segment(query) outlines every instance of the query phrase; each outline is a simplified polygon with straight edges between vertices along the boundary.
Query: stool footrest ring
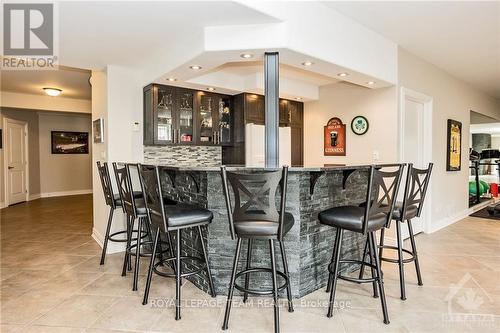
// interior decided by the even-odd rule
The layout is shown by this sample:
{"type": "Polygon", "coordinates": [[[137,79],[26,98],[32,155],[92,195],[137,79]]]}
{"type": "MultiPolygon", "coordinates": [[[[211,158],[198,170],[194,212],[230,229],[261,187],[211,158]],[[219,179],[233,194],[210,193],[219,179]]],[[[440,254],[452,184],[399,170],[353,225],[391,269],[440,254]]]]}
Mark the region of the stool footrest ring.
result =
{"type": "MultiPolygon", "coordinates": [[[[338,274],[337,275],[338,278],[343,280],[360,284],[363,283],[371,283],[379,280],[377,279],[379,278],[356,278],[338,274]]],[[[349,259],[341,259],[340,261],[339,259],[339,264],[344,263],[352,263],[361,265],[365,264],[364,265],[371,268],[376,269],[376,266],[361,260],[349,259]]],[[[332,265],[331,263],[328,267],[329,272],[332,273],[332,265]]]]}
{"type": "MultiPolygon", "coordinates": [[[[127,242],[126,236],[127,232],[128,231],[124,230],[122,231],[114,232],[108,236],[108,240],[114,242],[127,242]],[[112,238],[119,235],[120,235],[124,233],[125,237],[124,239],[118,239],[112,238]]],[[[141,232],[142,234],[141,239],[147,237],[147,233],[143,231],[141,232]]],[[[136,238],[138,237],[134,237],[130,239],[133,241],[138,239],[136,238]]],[[[132,233],[136,233],[139,231],[137,230],[132,230],[132,233]]]]}
{"type": "MultiPolygon", "coordinates": [[[[251,294],[258,295],[271,295],[275,292],[271,289],[258,289],[260,290],[255,289],[245,288],[239,285],[235,282],[234,286],[237,290],[251,294]]],[[[237,273],[235,280],[239,277],[250,273],[257,272],[263,272],[272,273],[272,268],[254,267],[250,268],[244,270],[237,273]]],[[[285,280],[284,284],[278,287],[278,292],[284,289],[289,285],[289,280],[287,276],[283,272],[276,270],[276,274],[280,276],[285,280]]]]}
{"type": "MultiPolygon", "coordinates": [[[[409,263],[414,261],[415,259],[415,254],[411,251],[406,249],[402,249],[403,252],[410,255],[410,258],[405,258],[403,259],[403,263],[409,263]]],[[[384,257],[380,257],[381,261],[389,262],[398,264],[400,260],[391,258],[384,257]]],[[[394,246],[385,245],[381,246],[379,244],[378,248],[388,249],[393,250],[398,250],[398,247],[394,246]]]]}
{"type": "MultiPolygon", "coordinates": [[[[127,249],[126,250],[126,254],[128,254],[135,257],[136,255],[136,251],[132,249],[136,249],[137,245],[137,243],[134,244],[131,244],[129,248],[127,249]]],[[[151,252],[147,252],[145,253],[141,251],[140,252],[140,257],[151,257],[152,253],[151,252]]],[[[153,242],[149,241],[143,241],[145,242],[141,242],[141,246],[146,245],[153,245],[153,242]]],[[[166,250],[162,250],[161,253],[161,254],[165,254],[170,251],[169,250],[168,247],[166,250]]],[[[157,255],[159,255],[159,252],[157,252],[157,255]]]]}
{"type": "MultiPolygon", "coordinates": [[[[194,270],[183,273],[181,268],[181,277],[187,277],[192,275],[197,274],[204,270],[206,268],[206,264],[203,258],[192,256],[182,256],[180,257],[181,261],[181,267],[182,265],[182,260],[183,260],[187,259],[200,264],[200,267],[194,270]]],[[[176,257],[171,257],[161,260],[154,264],[153,271],[160,276],[176,278],[176,274],[174,273],[169,273],[163,272],[158,270],[157,267],[164,264],[168,264],[171,262],[175,263],[176,257]]]]}

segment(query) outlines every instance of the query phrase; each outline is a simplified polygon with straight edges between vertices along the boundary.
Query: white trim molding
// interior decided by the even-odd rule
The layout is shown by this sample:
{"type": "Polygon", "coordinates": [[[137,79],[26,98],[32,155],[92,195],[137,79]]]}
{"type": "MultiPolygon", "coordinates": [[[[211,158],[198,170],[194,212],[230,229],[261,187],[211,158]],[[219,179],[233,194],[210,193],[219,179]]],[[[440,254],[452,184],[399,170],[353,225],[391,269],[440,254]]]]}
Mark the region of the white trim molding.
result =
{"type": "Polygon", "coordinates": [[[54,197],[65,196],[80,195],[87,194],[91,194],[93,193],[92,189],[88,189],[84,190],[77,190],[67,191],[49,192],[41,193],[40,196],[42,198],[54,197]]]}
{"type": "MultiPolygon", "coordinates": [[[[400,91],[399,110],[398,151],[399,162],[403,162],[404,149],[405,102],[408,100],[423,104],[424,109],[422,123],[423,121],[423,141],[422,160],[425,165],[433,161],[433,153],[432,149],[433,145],[432,137],[433,123],[433,97],[418,92],[401,86],[400,91]]],[[[424,233],[431,233],[434,228],[432,220],[432,182],[431,182],[427,192],[425,206],[423,212],[423,224],[422,228],[424,233]]]]}
{"type": "Polygon", "coordinates": [[[36,200],[36,199],[40,199],[42,197],[40,193],[36,194],[30,194],[29,197],[29,201],[36,200]]]}
{"type": "MultiPolygon", "coordinates": [[[[109,254],[124,252],[125,250],[125,243],[121,242],[114,242],[108,241],[107,249],[106,253],[109,254]]],[[[99,233],[99,231],[94,228],[92,230],[92,234],[91,236],[101,248],[103,247],[104,237],[104,236],[99,233]]]]}
{"type": "Polygon", "coordinates": [[[451,225],[467,217],[473,213],[478,211],[486,207],[497,200],[491,199],[481,203],[450,216],[434,222],[430,227],[429,231],[425,233],[433,233],[451,225]]]}
{"type": "Polygon", "coordinates": [[[0,202],[0,209],[6,208],[5,202],[0,202]]]}

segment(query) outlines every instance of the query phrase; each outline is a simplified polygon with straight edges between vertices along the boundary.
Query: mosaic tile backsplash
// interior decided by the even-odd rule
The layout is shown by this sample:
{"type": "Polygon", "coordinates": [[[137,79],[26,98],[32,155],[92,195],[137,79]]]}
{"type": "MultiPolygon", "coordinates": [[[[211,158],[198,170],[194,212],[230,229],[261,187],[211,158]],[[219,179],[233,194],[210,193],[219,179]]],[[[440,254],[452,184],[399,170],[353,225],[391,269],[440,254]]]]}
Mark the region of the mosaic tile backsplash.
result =
{"type": "Polygon", "coordinates": [[[222,164],[222,148],[219,146],[144,146],[144,162],[147,163],[162,164],[180,166],[218,166],[222,164]]]}

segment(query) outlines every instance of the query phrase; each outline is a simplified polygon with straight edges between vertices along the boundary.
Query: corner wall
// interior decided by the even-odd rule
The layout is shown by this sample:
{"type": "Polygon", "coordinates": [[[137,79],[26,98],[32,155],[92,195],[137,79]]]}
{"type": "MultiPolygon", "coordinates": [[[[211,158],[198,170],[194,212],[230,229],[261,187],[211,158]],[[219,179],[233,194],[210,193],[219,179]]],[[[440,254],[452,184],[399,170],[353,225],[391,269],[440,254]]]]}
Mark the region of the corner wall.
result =
{"type": "Polygon", "coordinates": [[[352,164],[389,163],[397,160],[397,92],[396,87],[370,89],[346,83],[341,82],[320,87],[319,101],[306,102],[304,106],[304,165],[315,166],[329,164],[352,164]],[[323,128],[331,117],[339,117],[346,126],[346,156],[324,156],[323,128]],[[369,129],[367,133],[361,136],[354,134],[350,128],[351,120],[358,115],[366,116],[369,123],[369,129]],[[378,151],[378,159],[373,153],[378,151]]]}

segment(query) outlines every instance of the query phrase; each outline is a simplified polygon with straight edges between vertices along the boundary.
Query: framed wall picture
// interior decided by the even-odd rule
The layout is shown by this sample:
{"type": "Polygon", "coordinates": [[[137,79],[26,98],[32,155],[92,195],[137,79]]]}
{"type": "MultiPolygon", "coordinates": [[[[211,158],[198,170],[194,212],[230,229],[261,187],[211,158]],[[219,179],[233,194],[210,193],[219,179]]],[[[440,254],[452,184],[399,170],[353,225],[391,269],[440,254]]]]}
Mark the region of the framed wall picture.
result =
{"type": "Polygon", "coordinates": [[[446,171],[461,171],[461,154],[462,132],[462,123],[451,119],[448,119],[447,126],[447,158],[446,171]]]}
{"type": "Polygon", "coordinates": [[[339,118],[335,117],[329,120],[326,126],[324,126],[324,156],[346,156],[346,126],[339,118]]]}
{"type": "Polygon", "coordinates": [[[96,143],[103,143],[104,141],[104,120],[103,118],[99,118],[93,121],[93,142],[96,143]]]}
{"type": "Polygon", "coordinates": [[[367,132],[369,128],[369,124],[367,119],[363,116],[357,116],[352,119],[351,124],[351,129],[355,135],[363,135],[367,132]]]}
{"type": "Polygon", "coordinates": [[[88,132],[82,132],[60,131],[51,131],[51,142],[52,154],[89,154],[89,136],[88,132]]]}

